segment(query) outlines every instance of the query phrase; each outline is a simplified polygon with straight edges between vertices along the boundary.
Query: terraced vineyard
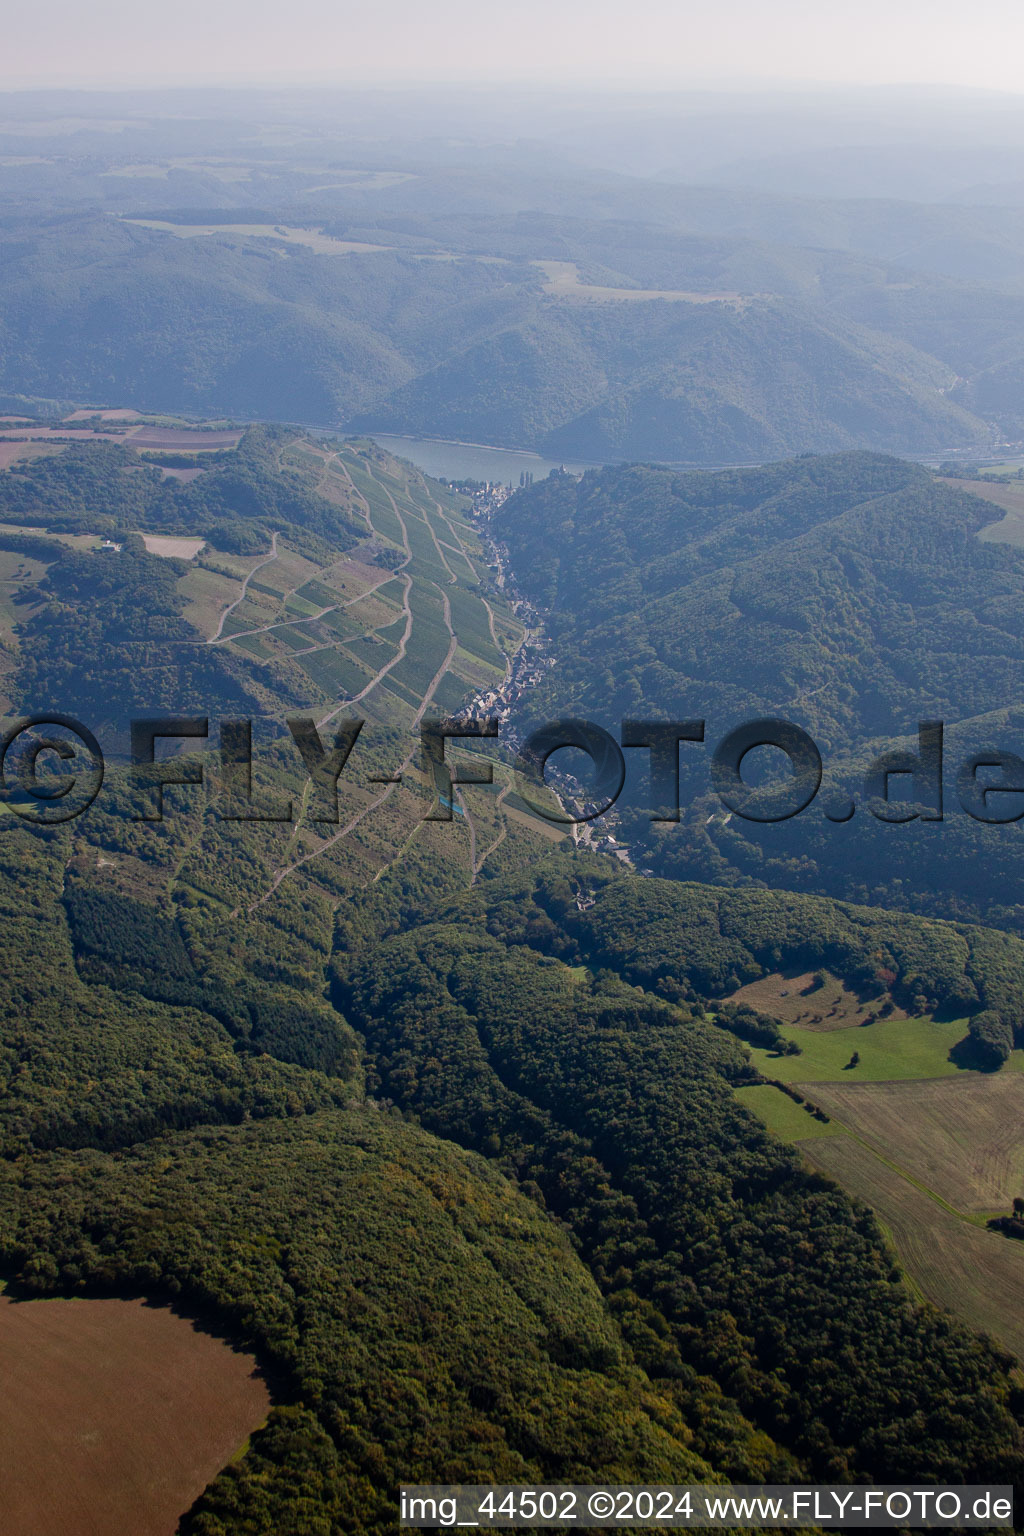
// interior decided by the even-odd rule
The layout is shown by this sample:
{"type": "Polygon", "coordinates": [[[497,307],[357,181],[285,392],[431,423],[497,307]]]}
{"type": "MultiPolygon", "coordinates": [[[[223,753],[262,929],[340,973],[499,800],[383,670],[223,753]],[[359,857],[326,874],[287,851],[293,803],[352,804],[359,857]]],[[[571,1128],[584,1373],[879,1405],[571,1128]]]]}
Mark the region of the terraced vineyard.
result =
{"type": "MultiPolygon", "coordinates": [[[[286,520],[269,532],[269,548],[241,555],[196,538],[185,551],[185,528],[148,536],[152,554],[190,557],[158,562],[175,580],[190,638],[177,642],[178,679],[191,663],[213,694],[196,696],[215,740],[219,715],[228,714],[226,680],[242,685],[254,720],[253,819],[234,823],[220,817],[217,773],[206,756],[205,786],[166,792],[166,820],[159,829],[134,827],[123,773],[112,771],[101,799],[78,826],[73,878],[98,890],[169,904],[190,926],[196,943],[234,970],[238,921],[252,923],[251,944],[265,953],[268,979],[284,971],[302,991],[315,970],[282,935],[299,927],[316,953],[329,948],[341,904],[388,879],[410,889],[461,887],[551,847],[565,832],[529,812],[515,794],[509,758],[499,749],[485,754],[494,783],[455,790],[448,823],[427,820],[437,795],[422,773],[419,725],[426,714],[452,712],[502,683],[525,630],[489,572],[464,500],[368,443],[335,444],[295,434],[276,448],[274,475],[293,474],[326,509],[324,531],[316,535],[286,520]],[[337,786],[337,820],[324,822],[311,798],[309,775],[283,720],[296,715],[313,718],[326,746],[345,721],[365,723],[337,786]],[[289,820],[258,820],[292,808],[289,820]],[[331,508],[337,509],[338,538],[330,531],[331,508]]],[[[2,551],[0,596],[13,620],[48,567],[34,555],[2,551]]],[[[97,536],[10,527],[16,546],[27,534],[100,562],[97,536]]],[[[481,754],[450,745],[448,757],[481,766],[481,754]]]]}

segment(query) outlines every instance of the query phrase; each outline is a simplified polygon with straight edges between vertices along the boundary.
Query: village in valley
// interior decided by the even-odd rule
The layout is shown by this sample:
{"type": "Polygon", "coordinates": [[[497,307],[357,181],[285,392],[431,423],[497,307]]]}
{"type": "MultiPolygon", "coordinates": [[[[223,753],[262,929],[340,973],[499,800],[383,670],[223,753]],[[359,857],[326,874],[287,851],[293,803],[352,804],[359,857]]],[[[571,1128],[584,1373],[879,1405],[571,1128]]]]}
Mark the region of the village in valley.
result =
{"type": "MultiPolygon", "coordinates": [[[[501,726],[501,742],[510,753],[519,751],[525,739],[523,728],[526,711],[516,710],[554,664],[555,652],[536,607],[523,596],[511,572],[507,547],[493,536],[492,519],[516,493],[511,485],[488,482],[452,486],[472,495],[471,517],[480,534],[485,556],[494,574],[494,586],[506,598],[524,628],[524,639],[508,660],[504,683],[475,695],[464,710],[467,717],[497,717],[501,726]]],[[[576,777],[549,763],[545,776],[548,787],[556,794],[564,809],[574,816],[600,819],[576,821],[570,829],[576,847],[610,855],[631,866],[633,862],[627,845],[614,836],[620,819],[614,809],[599,816],[599,808],[576,777]]],[[[528,489],[534,481],[529,471],[521,477],[520,489],[528,489]]],[[[564,467],[552,473],[568,474],[564,467]]]]}

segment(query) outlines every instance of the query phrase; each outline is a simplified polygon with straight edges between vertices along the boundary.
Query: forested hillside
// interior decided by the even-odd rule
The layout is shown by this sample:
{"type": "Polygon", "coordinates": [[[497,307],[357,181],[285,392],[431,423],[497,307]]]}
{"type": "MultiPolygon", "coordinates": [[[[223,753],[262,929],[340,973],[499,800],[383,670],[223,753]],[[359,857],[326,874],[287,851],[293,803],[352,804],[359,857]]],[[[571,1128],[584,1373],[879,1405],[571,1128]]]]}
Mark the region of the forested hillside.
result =
{"type": "Polygon", "coordinates": [[[885,313],[889,272],[743,244],[661,237],[626,242],[617,228],[549,220],[444,230],[428,220],[374,230],[327,220],[327,236],[275,216],[265,223],[240,224],[230,212],[197,221],[136,223],[85,214],[0,228],[6,280],[0,303],[0,392],[51,399],[112,399],[145,409],[288,420],[488,442],[595,460],[637,458],[713,463],[855,447],[922,453],[982,447],[1014,424],[987,384],[963,401],[951,394],[958,375],[976,377],[1022,327],[1019,299],[989,297],[999,331],[973,360],[950,353],[958,297],[926,281],[916,325],[885,313]],[[135,318],[147,316],[144,340],[135,318]]]}
{"type": "Polygon", "coordinates": [[[320,878],[229,922],[159,895],[180,859],[174,844],[153,865],[149,899],[117,902],[87,840],[47,832],[4,843],[19,872],[5,923],[9,999],[23,1023],[6,1037],[5,1173],[0,1199],[0,1246],[5,1274],[21,1294],[138,1292],[177,1303],[251,1343],[268,1369],[278,1407],[244,1459],[223,1474],[185,1525],[191,1531],[303,1532],[313,1507],[337,1529],[386,1530],[400,1478],[732,1477],[745,1480],[827,1477],[1017,1479],[1023,1447],[1006,1360],[950,1319],[912,1302],[872,1217],[771,1138],[732,1093],[754,1075],[739,1044],[701,1016],[701,999],[782,960],[816,957],[854,979],[888,958],[898,994],[924,969],[946,999],[973,979],[988,1003],[1019,995],[1020,956],[953,932],[805,899],[751,898],[615,874],[590,856],[552,856],[542,872],[438,901],[436,860],[425,849],[370,903],[335,852],[336,879],[348,890],[333,925],[320,878]],[[264,993],[307,1046],[332,1023],[340,1055],[301,1065],[282,1035],[259,1034],[264,993]],[[265,986],[275,945],[292,970],[305,955],[312,987],[265,986]],[[332,952],[330,1006],[315,985],[332,952]],[[264,956],[249,981],[243,955],[264,956]]]}
{"type": "MultiPolygon", "coordinates": [[[[62,828],[0,817],[5,936],[0,1269],[13,1295],[128,1294],[167,1300],[256,1349],[276,1400],[270,1421],[185,1518],[183,1531],[305,1536],[315,1515],[329,1530],[386,1531],[400,1480],[933,1478],[1024,1481],[1021,1407],[1006,1353],[913,1296],[872,1215],[771,1136],[738,1091],[762,1077],[736,1034],[781,1047],[778,1021],[728,1004],[736,988],[787,965],[823,966],[865,996],[1019,1029],[1024,962],[1008,936],[796,897],[639,879],[591,853],[561,851],[562,833],[525,809],[499,747],[492,784],[455,789],[451,823],[424,822],[434,789],[418,767],[417,724],[434,699],[456,702],[506,677],[523,629],[493,582],[461,499],[372,448],[255,431],[185,484],[169,484],[128,445],[69,447],[0,475],[10,707],[97,709],[101,725],[137,708],[252,712],[265,721],[252,768],[256,806],[293,805],[292,821],[224,821],[215,754],[198,755],[205,781],[167,789],[162,823],[133,821],[139,801],[115,763],[94,806],[62,828]],[[292,709],[368,720],[338,783],[337,822],[318,822],[301,756],[279,722],[292,709]],[[178,652],[163,670],[138,665],[146,646],[178,652]],[[192,554],[153,553],[144,540],[177,536],[192,554]],[[98,547],[105,528],[123,548],[98,547]]],[[[715,482],[734,518],[705,509],[704,542],[750,544],[744,517],[814,525],[822,486],[856,524],[866,497],[981,523],[974,502],[931,496],[926,476],[896,462],[857,458],[762,473],[756,495],[728,477],[715,482]]],[[[570,538],[585,561],[586,539],[552,521],[556,551],[538,542],[523,582],[557,581],[570,538]]],[[[631,541],[639,555],[666,537],[656,526],[631,541]]],[[[587,492],[557,479],[545,497],[587,492]]],[[[516,497],[525,541],[532,502],[516,497]]]]}
{"type": "Polygon", "coordinates": [[[639,465],[550,479],[512,497],[495,523],[527,594],[542,610],[557,647],[557,664],[525,703],[534,719],[588,715],[617,733],[623,719],[706,720],[706,746],[684,744],[680,753],[682,826],[648,827],[646,781],[637,775],[628,827],[658,871],[730,882],[748,880],[955,915],[993,916],[1012,925],[1020,900],[1016,826],[986,827],[969,818],[956,799],[956,769],[972,752],[985,748],[1020,749],[1020,692],[1024,681],[1024,561],[1017,546],[986,540],[1000,509],[903,462],[867,455],[841,455],[716,474],[681,474],[639,465]],[[767,716],[784,716],[811,733],[825,762],[825,779],[818,799],[803,815],[778,825],[759,825],[728,815],[710,791],[710,753],[733,725],[767,716]],[[828,808],[864,802],[867,767],[882,750],[916,746],[919,721],[946,722],[946,821],[884,825],[863,810],[842,825],[825,819],[828,808]]]}

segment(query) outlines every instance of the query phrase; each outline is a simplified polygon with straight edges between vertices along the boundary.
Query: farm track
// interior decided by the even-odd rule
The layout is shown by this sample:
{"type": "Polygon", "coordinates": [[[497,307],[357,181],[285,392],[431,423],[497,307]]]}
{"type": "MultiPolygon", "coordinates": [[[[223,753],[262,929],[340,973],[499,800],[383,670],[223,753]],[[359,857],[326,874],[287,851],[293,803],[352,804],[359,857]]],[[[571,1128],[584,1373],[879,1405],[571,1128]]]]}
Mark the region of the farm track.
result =
{"type": "Polygon", "coordinates": [[[469,832],[470,841],[469,858],[471,875],[470,884],[475,884],[477,876],[477,864],[476,859],[477,839],[476,832],[469,808],[461,791],[453,786],[452,794],[453,802],[457,801],[463,813],[463,818],[469,832]]]}
{"type": "MultiPolygon", "coordinates": [[[[489,857],[494,853],[507,837],[507,823],[503,820],[497,836],[473,865],[473,883],[489,857]]],[[[512,787],[512,781],[510,780],[500,791],[495,803],[495,811],[499,813],[505,799],[512,787]]]]}
{"type": "Polygon", "coordinates": [[[432,583],[441,596],[444,620],[450,636],[448,652],[442,665],[432,680],[422,700],[413,722],[414,728],[418,727],[427,709],[432,701],[437,688],[450,667],[458,647],[458,637],[452,625],[450,600],[443,590],[432,583]]]}
{"type": "Polygon", "coordinates": [[[222,614],[215,634],[205,643],[209,645],[214,644],[221,640],[225,621],[229,616],[245,599],[250,581],[256,573],[272,563],[278,558],[277,547],[278,533],[274,531],[271,538],[271,551],[270,555],[254,567],[244,578],[240,595],[222,614]]]}
{"type": "Polygon", "coordinates": [[[1024,1245],[972,1224],[912,1183],[858,1140],[846,1135],[797,1143],[806,1159],[876,1211],[911,1283],[927,1300],[994,1338],[997,1343],[1024,1361],[1024,1245]]]}
{"type": "Polygon", "coordinates": [[[832,1135],[795,1139],[795,1144],[812,1165],[832,1177],[851,1194],[873,1208],[914,1292],[984,1333],[1024,1361],[1024,1245],[985,1228],[985,1216],[995,1211],[1007,1212],[1024,1179],[1024,1075],[1005,1071],[995,1075],[968,1073],[941,1077],[851,1082],[831,1080],[793,1083],[798,1092],[830,1115],[832,1135]]]}
{"type": "Polygon", "coordinates": [[[502,684],[502,690],[506,687],[511,679],[513,667],[513,658],[500,643],[496,632],[493,609],[487,599],[481,596],[481,601],[487,613],[490,633],[496,651],[504,658],[505,666],[505,672],[502,684]]]}
{"type": "Polygon", "coordinates": [[[440,503],[431,498],[433,504],[441,521],[445,524],[454,542],[458,547],[466,564],[471,580],[477,580],[479,576],[473,561],[468,552],[461,536],[457,531],[453,523],[444,511],[440,503]]]}
{"type": "MultiPolygon", "coordinates": [[[[386,802],[395,789],[399,787],[397,783],[388,783],[384,791],[356,814],[343,828],[320,847],[303,856],[292,864],[276,872],[270,885],[264,895],[247,909],[251,913],[264,904],[285,879],[311,860],[320,856],[353,831],[370,812],[386,802]]],[[[418,725],[445,673],[457,647],[457,640],[453,632],[447,660],[435,676],[423,698],[414,723],[418,725]]],[[[410,766],[415,752],[410,752],[399,768],[397,777],[401,778],[410,766]]],[[[327,720],[321,720],[318,724],[323,725],[327,720]]]]}
{"type": "Polygon", "coordinates": [[[1001,1073],[993,1075],[966,1074],[961,1078],[856,1084],[815,1082],[799,1088],[880,1157],[898,1166],[908,1179],[965,1216],[1008,1208],[1024,1186],[1024,1074],[1001,1073]]]}
{"type": "Polygon", "coordinates": [[[449,585],[457,585],[458,578],[446,558],[431,521],[424,511],[423,521],[429,532],[433,543],[443,567],[448,573],[450,580],[449,585]]]}
{"type": "MultiPolygon", "coordinates": [[[[227,643],[244,638],[249,638],[269,633],[277,629],[286,628],[297,628],[305,624],[317,622],[329,614],[354,606],[393,579],[393,573],[387,571],[381,579],[356,597],[349,600],[328,606],[314,614],[303,617],[275,620],[269,624],[249,630],[237,632],[218,641],[211,640],[206,643],[227,643]]],[[[282,602],[289,596],[293,595],[297,588],[283,597],[282,602]]],[[[324,647],[312,647],[309,649],[316,649],[324,647]]],[[[295,654],[305,654],[305,652],[296,652],[295,654]]],[[[323,570],[332,569],[333,565],[323,570]]]]}
{"type": "Polygon", "coordinates": [[[400,575],[405,583],[402,609],[405,619],[405,627],[396,653],[358,694],[351,698],[343,701],[340,705],[317,722],[318,726],[326,725],[345,709],[360,703],[405,656],[412,631],[413,621],[410,599],[414,579],[405,569],[411,562],[413,558],[406,522],[388,489],[382,486],[401,528],[406,557],[391,575],[400,575]]]}

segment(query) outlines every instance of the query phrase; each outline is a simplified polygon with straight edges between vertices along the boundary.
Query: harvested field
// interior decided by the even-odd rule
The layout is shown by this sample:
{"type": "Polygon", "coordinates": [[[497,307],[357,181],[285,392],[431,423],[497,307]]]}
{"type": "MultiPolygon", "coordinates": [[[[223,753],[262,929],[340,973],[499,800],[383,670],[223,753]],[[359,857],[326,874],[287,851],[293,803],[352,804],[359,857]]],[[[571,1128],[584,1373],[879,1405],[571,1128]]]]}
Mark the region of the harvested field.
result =
{"type": "Polygon", "coordinates": [[[202,468],[176,468],[164,466],[160,466],[163,479],[173,479],[183,483],[189,483],[205,472],[202,468]]]}
{"type": "Polygon", "coordinates": [[[736,307],[744,307],[750,301],[736,292],[702,292],[678,290],[653,290],[622,288],[586,284],[581,282],[577,265],[571,262],[555,261],[534,261],[530,263],[545,274],[544,291],[551,296],[594,302],[641,302],[657,300],[698,304],[725,302],[736,307]]]}
{"type": "Polygon", "coordinates": [[[252,1360],[165,1308],[147,1307],[140,1301],[71,1299],[16,1303],[0,1295],[0,1341],[5,1367],[4,1393],[0,1399],[0,1477],[3,1481],[3,1536],[172,1536],[182,1514],[267,1416],[271,1400],[252,1360]]]}
{"type": "Polygon", "coordinates": [[[242,430],[216,431],[202,431],[197,429],[156,427],[142,425],[128,435],[127,441],[133,449],[164,449],[198,451],[213,451],[236,448],[242,436],[242,430]]]}
{"type": "Polygon", "coordinates": [[[809,1085],[806,1092],[812,1100],[957,1209],[966,1212],[1006,1212],[1015,1197],[1024,1195],[1024,1075],[1004,1072],[994,1074],[960,1073],[957,1078],[923,1082],[834,1083],[809,1085]]]}
{"type": "Polygon", "coordinates": [[[69,423],[94,419],[113,422],[124,421],[135,421],[139,419],[141,413],[137,410],[125,408],[86,408],[75,411],[63,419],[69,423]]]}
{"type": "Polygon", "coordinates": [[[1000,1345],[1024,1362],[1024,1243],[1015,1242],[956,1217],[851,1137],[837,1136],[798,1142],[804,1157],[876,1211],[909,1278],[929,1301],[961,1318],[972,1327],[990,1334],[1000,1345]]]}
{"type": "Polygon", "coordinates": [[[36,442],[16,442],[0,438],[0,470],[7,469],[14,463],[59,454],[62,450],[61,445],[36,442]]]}
{"type": "Polygon", "coordinates": [[[944,482],[964,492],[995,504],[1005,513],[1002,520],[994,521],[986,525],[977,536],[983,541],[1010,544],[1018,546],[1024,545],[1024,482],[1010,482],[1006,484],[944,477],[944,482]]]}
{"type": "Polygon", "coordinates": [[[195,558],[205,546],[206,541],[202,538],[169,536],[149,534],[142,534],[143,541],[148,552],[160,556],[190,560],[195,558]]]}
{"type": "MultiPolygon", "coordinates": [[[[730,997],[729,1001],[746,1004],[787,1024],[796,1024],[812,1031],[829,1031],[860,1025],[869,1014],[876,1013],[881,1005],[879,999],[866,1004],[838,978],[823,970],[824,986],[814,987],[815,972],[792,971],[769,974],[741,988],[730,997]]],[[[895,1006],[888,1018],[904,1019],[908,1016],[895,1006]]]]}

